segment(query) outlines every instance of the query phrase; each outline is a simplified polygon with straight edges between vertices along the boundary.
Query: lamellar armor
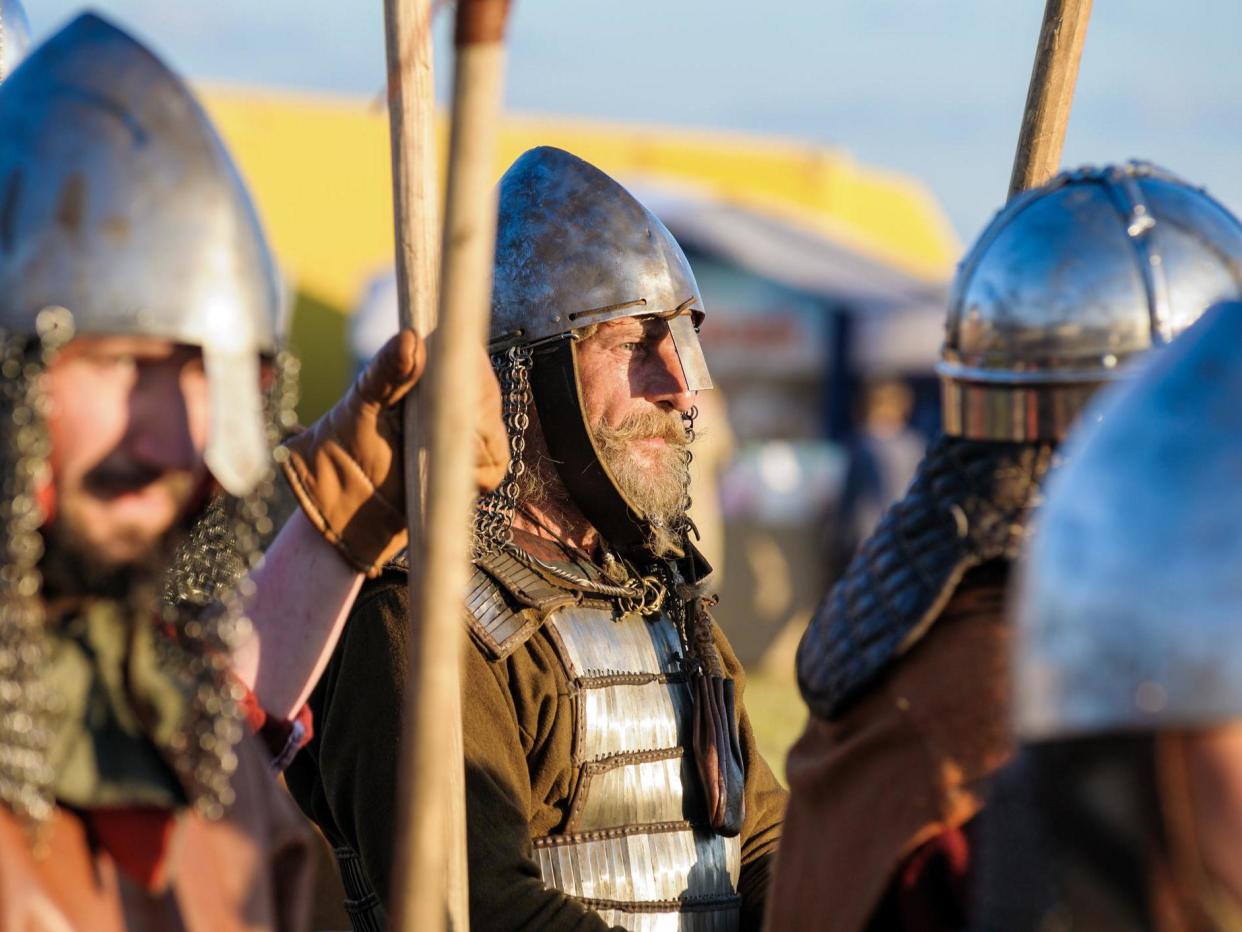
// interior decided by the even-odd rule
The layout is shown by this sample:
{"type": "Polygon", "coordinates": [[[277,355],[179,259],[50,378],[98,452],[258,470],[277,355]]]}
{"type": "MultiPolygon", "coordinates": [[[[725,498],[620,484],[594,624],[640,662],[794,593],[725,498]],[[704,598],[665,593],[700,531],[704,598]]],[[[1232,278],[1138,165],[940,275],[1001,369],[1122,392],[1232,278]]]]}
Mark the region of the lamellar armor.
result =
{"type": "Polygon", "coordinates": [[[467,602],[471,634],[490,661],[502,661],[542,627],[550,636],[570,684],[576,736],[572,763],[581,775],[568,804],[568,819],[560,831],[533,840],[534,855],[545,884],[596,910],[611,925],[644,930],[736,930],[741,902],[737,890],[742,852],[735,828],[730,838],[710,826],[692,749],[695,701],[683,619],[666,610],[647,614],[620,611],[616,599],[586,596],[569,584],[551,579],[504,552],[478,560],[467,602]]]}
{"type": "Polygon", "coordinates": [[[667,320],[688,391],[711,387],[696,333],[703,316],[701,296],[685,255],[664,225],[619,184],[591,165],[558,149],[538,148],[521,156],[501,179],[491,335],[493,357],[502,385],[513,461],[504,485],[480,504],[476,526],[476,572],[467,604],[472,635],[489,659],[503,659],[541,628],[549,633],[573,690],[574,762],[581,772],[562,831],[534,840],[534,852],[545,883],[593,908],[612,924],[638,929],[733,929],[738,925],[742,772],[731,681],[724,679],[706,611],[695,584],[709,570],[687,541],[688,523],[672,528],[682,553],[658,559],[647,549],[652,521],[620,488],[598,452],[584,413],[576,353],[581,328],[626,316],[667,320]],[[558,475],[574,501],[602,535],[608,555],[604,572],[588,574],[536,559],[514,545],[510,532],[525,456],[528,413],[534,404],[558,475]],[[720,771],[695,750],[715,728],[720,771]]]}
{"type": "Polygon", "coordinates": [[[969,570],[987,561],[1013,561],[1023,548],[1044,480],[1062,440],[1092,394],[1102,386],[1134,372],[1132,362],[1148,349],[1168,343],[1217,300],[1242,297],[1242,224],[1217,201],[1167,172],[1142,162],[1065,172],[1046,185],[1013,198],[985,229],[960,267],[951,297],[939,372],[943,391],[943,436],[931,445],[906,496],[889,510],[819,608],[798,650],[798,678],[804,696],[816,715],[836,719],[929,630],[969,570]]]}
{"type": "MultiPolygon", "coordinates": [[[[265,530],[265,495],[271,492],[273,417],[264,417],[260,363],[277,355],[277,281],[267,244],[238,171],[198,102],[180,78],[134,38],[95,14],[84,14],[37,48],[0,89],[0,333],[5,407],[14,429],[5,431],[0,524],[5,529],[0,573],[0,800],[21,814],[40,821],[52,810],[50,776],[44,757],[52,698],[42,694],[40,681],[42,610],[39,600],[42,514],[34,492],[47,478],[42,375],[56,348],[76,335],[125,335],[155,337],[202,348],[212,419],[206,461],[214,480],[244,503],[235,511],[244,541],[265,530]]],[[[235,592],[220,610],[190,619],[164,609],[171,636],[162,639],[163,665],[198,685],[182,732],[171,739],[171,764],[200,813],[217,817],[232,799],[233,747],[241,735],[236,689],[224,670],[228,651],[247,623],[235,592]]],[[[133,612],[158,613],[158,592],[133,612]]]]}
{"type": "Polygon", "coordinates": [[[30,42],[30,26],[24,10],[19,0],[0,0],[0,83],[15,69],[27,52],[30,42]]]}

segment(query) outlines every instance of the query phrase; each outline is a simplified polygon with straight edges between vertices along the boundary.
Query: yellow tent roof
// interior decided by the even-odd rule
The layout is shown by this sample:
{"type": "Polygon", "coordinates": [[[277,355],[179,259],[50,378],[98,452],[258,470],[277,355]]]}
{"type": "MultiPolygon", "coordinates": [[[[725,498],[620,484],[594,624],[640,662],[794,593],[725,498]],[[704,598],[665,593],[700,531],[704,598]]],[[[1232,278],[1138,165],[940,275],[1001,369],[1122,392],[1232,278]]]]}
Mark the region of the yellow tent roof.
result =
{"type": "MultiPolygon", "coordinates": [[[[388,126],[383,101],[268,90],[212,87],[203,92],[204,101],[251,187],[282,268],[299,297],[293,336],[307,363],[303,413],[311,416],[328,404],[345,383],[344,320],[372,275],[391,264],[393,254],[388,126]]],[[[908,177],[863,166],[838,149],[723,133],[601,124],[577,120],[507,116],[501,131],[496,176],[524,150],[543,143],[568,149],[616,176],[693,184],[701,192],[799,223],[921,277],[944,279],[960,251],[955,236],[935,200],[920,183],[908,177]]],[[[444,125],[438,128],[443,159],[444,125]]]]}

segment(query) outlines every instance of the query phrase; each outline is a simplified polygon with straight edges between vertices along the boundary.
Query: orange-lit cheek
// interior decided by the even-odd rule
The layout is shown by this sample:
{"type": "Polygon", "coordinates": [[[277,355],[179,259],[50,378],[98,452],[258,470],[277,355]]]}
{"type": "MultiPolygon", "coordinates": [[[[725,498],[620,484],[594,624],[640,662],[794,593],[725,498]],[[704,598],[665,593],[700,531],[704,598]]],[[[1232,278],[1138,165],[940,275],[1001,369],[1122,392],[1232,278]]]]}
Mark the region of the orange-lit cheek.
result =
{"type": "Polygon", "coordinates": [[[598,353],[586,358],[580,358],[579,370],[586,417],[588,425],[605,424],[614,428],[624,419],[630,396],[627,366],[614,360],[600,358],[598,353]]]}
{"type": "Polygon", "coordinates": [[[56,481],[73,483],[106,456],[124,435],[127,417],[126,394],[127,386],[115,384],[109,379],[99,377],[89,366],[72,360],[63,365],[54,365],[48,376],[48,387],[50,406],[47,423],[51,448],[49,460],[56,481]]]}

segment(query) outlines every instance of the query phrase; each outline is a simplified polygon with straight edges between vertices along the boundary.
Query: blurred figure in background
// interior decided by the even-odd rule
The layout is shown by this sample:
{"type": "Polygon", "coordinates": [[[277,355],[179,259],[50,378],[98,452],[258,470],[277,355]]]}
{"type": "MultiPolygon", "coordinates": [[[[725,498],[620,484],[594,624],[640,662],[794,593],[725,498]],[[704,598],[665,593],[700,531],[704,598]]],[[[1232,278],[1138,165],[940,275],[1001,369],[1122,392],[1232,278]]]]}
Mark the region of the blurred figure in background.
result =
{"type": "Polygon", "coordinates": [[[839,566],[845,567],[859,544],[871,534],[886,509],[904,493],[914,475],[927,446],[925,438],[909,425],[914,397],[909,387],[897,380],[871,380],[863,386],[858,407],[857,430],[853,440],[834,533],[842,551],[839,566]]]}
{"type": "Polygon", "coordinates": [[[1014,719],[1022,750],[998,781],[983,822],[983,865],[977,929],[999,932],[1037,932],[1051,928],[1156,932],[1220,932],[1242,928],[1242,578],[1242,485],[1238,481],[1242,450],[1242,303],[1219,304],[1158,358],[1135,384],[1098,407],[1099,427],[1079,434],[1067,450],[1067,463],[1051,483],[1015,605],[1014,719]]]}
{"type": "Polygon", "coordinates": [[[1008,710],[1010,629],[1003,612],[1010,567],[1025,545],[1044,479],[1061,441],[1094,391],[1126,373],[1126,363],[1173,338],[1215,300],[1242,296],[1242,223],[1201,190],[1146,164],[1130,164],[1067,173],[1010,201],[983,233],[959,269],[950,305],[941,365],[944,436],[932,444],[906,496],[889,510],[820,607],[798,650],[798,683],[812,714],[806,730],[787,758],[791,799],[768,918],[775,929],[882,930],[952,930],[967,926],[977,864],[976,823],[992,778],[1013,753],[1008,710]]]}
{"type": "MultiPolygon", "coordinates": [[[[44,42],[0,87],[0,186],[5,221],[0,256],[0,469],[0,928],[174,929],[300,928],[306,925],[311,880],[306,826],[273,777],[310,736],[306,700],[363,581],[350,556],[405,547],[403,514],[382,523],[376,489],[393,482],[384,408],[412,389],[421,372],[421,347],[412,333],[392,341],[336,408],[277,455],[272,445],[293,422],[293,369],[281,347],[279,278],[249,194],[210,121],[184,82],[138,41],[98,16],[85,13],[44,42]],[[314,488],[319,526],[301,511],[290,517],[260,562],[260,546],[275,529],[276,460],[298,463],[300,488],[314,488]]],[[[492,426],[503,437],[495,377],[482,357],[492,426]]],[[[504,473],[504,444],[497,444],[492,484],[504,473]]]]}
{"type": "MultiPolygon", "coordinates": [[[[244,186],[209,121],[185,84],[146,48],[110,22],[86,13],[47,39],[0,88],[0,188],[6,191],[4,243],[0,245],[0,350],[3,360],[0,527],[0,926],[7,928],[286,928],[304,925],[310,884],[305,828],[271,776],[275,760],[297,749],[306,732],[298,701],[245,664],[263,638],[265,677],[281,654],[269,641],[271,614],[252,613],[236,590],[187,609],[160,604],[172,552],[218,490],[238,504],[228,517],[241,547],[226,568],[236,578],[254,566],[272,487],[274,429],[291,410],[279,360],[277,283],[270,253],[244,186]],[[275,384],[265,416],[262,381],[270,376],[275,384]]],[[[11,0],[0,3],[0,59],[8,69],[23,33],[11,0]]]]}

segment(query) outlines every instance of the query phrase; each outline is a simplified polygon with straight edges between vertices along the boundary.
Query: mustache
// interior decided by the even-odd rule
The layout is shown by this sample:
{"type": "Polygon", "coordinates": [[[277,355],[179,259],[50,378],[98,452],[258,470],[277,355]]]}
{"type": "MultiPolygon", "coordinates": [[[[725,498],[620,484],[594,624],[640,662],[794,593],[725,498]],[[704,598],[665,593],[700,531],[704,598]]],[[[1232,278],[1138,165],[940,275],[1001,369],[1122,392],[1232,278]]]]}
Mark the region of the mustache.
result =
{"type": "MultiPolygon", "coordinates": [[[[177,483],[179,476],[175,473],[146,464],[130,460],[105,460],[85,475],[83,479],[83,485],[87,491],[98,497],[106,499],[140,491],[162,480],[171,483],[177,483]]],[[[187,475],[186,482],[190,481],[187,475]]]]}
{"type": "Polygon", "coordinates": [[[619,445],[638,440],[662,439],[671,446],[682,447],[689,445],[691,439],[681,415],[674,412],[653,409],[630,413],[614,428],[601,422],[595,427],[596,440],[606,446],[619,445]]]}

